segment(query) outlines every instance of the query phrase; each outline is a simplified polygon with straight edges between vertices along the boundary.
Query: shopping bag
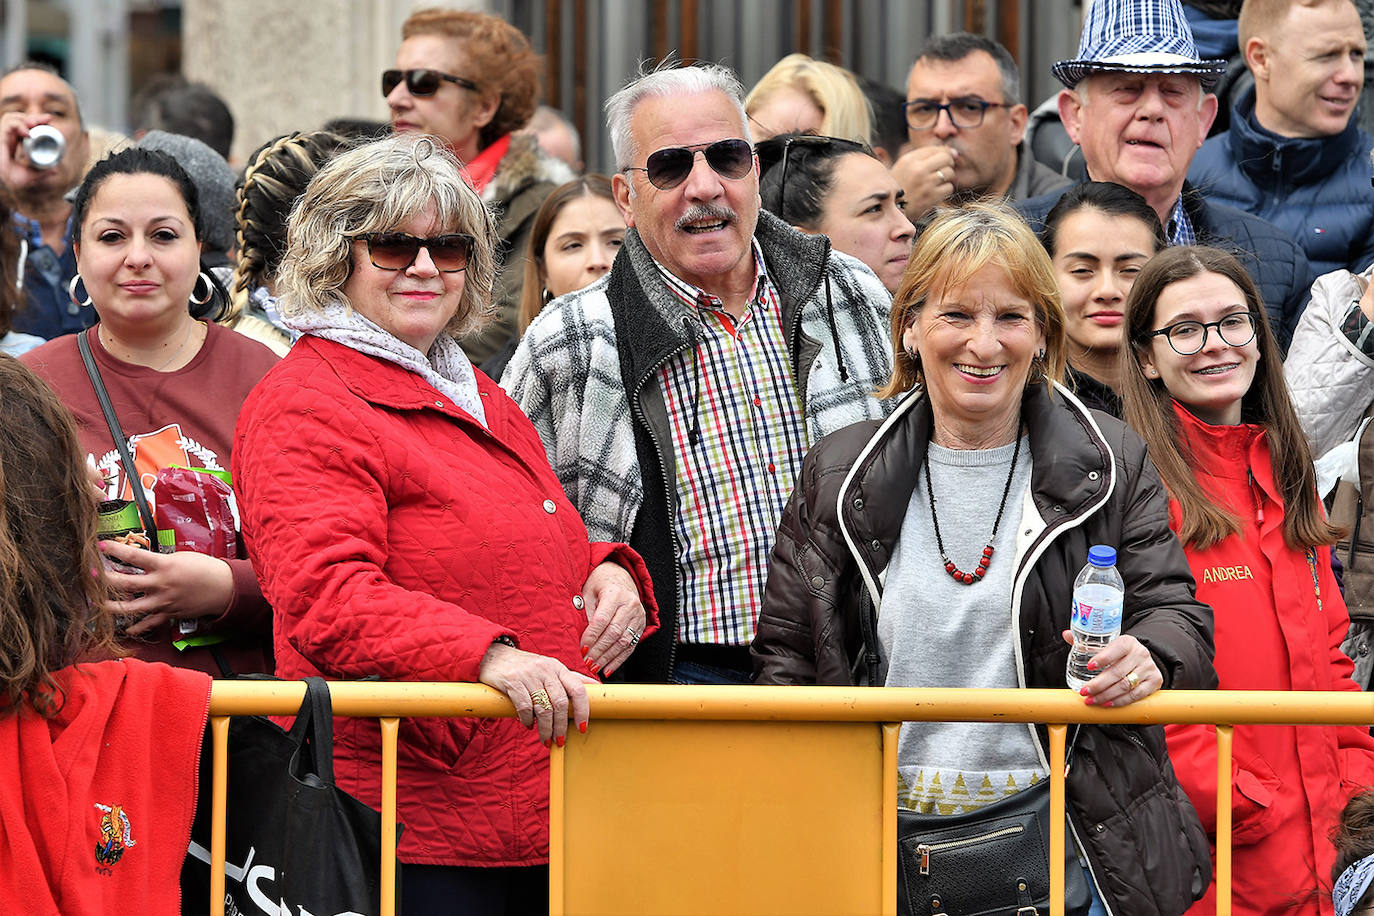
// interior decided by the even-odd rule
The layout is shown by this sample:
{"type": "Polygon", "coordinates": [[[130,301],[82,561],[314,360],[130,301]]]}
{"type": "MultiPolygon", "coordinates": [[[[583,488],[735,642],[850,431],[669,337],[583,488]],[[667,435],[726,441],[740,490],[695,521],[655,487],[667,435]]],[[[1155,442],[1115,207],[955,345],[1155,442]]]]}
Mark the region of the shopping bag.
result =
{"type": "MultiPolygon", "coordinates": [[[[309,677],[305,699],[289,733],[264,717],[232,717],[228,751],[225,912],[256,916],[298,916],[374,916],[380,909],[381,814],[334,786],[332,713],[327,682],[309,677]]],[[[207,734],[202,750],[200,790],[189,850],[181,876],[183,914],[209,913],[210,853],[213,742],[207,734]]]]}

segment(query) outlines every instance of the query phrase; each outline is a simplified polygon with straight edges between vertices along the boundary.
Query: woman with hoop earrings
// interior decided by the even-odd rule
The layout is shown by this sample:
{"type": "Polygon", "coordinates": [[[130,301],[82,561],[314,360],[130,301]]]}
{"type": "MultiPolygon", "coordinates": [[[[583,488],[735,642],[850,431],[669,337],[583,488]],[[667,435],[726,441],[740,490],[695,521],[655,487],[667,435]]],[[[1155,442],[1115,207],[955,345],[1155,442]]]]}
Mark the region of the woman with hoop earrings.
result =
{"type": "MultiPolygon", "coordinates": [[[[91,454],[105,500],[137,501],[137,489],[145,499],[133,527],[145,531],[164,527],[157,514],[155,482],[163,469],[179,467],[210,471],[226,480],[238,410],[250,390],[277,360],[266,347],[214,324],[228,299],[199,262],[200,215],[195,184],[173,158],[152,150],[130,149],[97,162],[78,189],[73,210],[73,242],[79,272],[70,285],[73,300],[96,311],[100,322],[88,331],[55,339],[25,354],[23,361],[45,379],[75,416],[83,447],[91,454]],[[98,387],[107,393],[109,413],[102,406],[98,387]],[[137,469],[133,481],[125,471],[126,460],[137,469]]],[[[182,549],[163,554],[131,543],[101,540],[115,597],[111,604],[129,648],[137,657],[203,670],[215,676],[271,671],[271,612],[235,531],[228,536],[234,557],[222,558],[182,549]]]]}

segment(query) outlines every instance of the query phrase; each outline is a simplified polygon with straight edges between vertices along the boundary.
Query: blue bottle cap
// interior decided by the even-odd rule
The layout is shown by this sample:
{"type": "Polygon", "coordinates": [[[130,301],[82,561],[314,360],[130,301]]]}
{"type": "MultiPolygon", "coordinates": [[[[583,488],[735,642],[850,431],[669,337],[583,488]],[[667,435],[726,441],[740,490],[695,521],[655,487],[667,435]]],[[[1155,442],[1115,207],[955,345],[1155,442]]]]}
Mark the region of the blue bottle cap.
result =
{"type": "Polygon", "coordinates": [[[1097,567],[1103,568],[1115,565],[1116,557],[1116,552],[1113,547],[1106,545],[1095,545],[1090,548],[1088,557],[1091,564],[1097,567]]]}

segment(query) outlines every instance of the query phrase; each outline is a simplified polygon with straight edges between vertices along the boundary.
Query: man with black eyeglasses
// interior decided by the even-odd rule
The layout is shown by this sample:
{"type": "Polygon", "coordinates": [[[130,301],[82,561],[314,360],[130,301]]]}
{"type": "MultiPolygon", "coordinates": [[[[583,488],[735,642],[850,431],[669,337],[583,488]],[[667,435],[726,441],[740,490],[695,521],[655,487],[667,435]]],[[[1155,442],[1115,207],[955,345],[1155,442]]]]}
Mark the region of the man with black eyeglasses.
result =
{"type": "Polygon", "coordinates": [[[648,564],[660,613],[660,629],[638,646],[622,669],[631,680],[688,683],[744,683],[753,675],[750,651],[777,525],[811,446],[830,431],[888,412],[873,394],[890,375],[889,295],[876,275],[860,262],[834,250],[826,237],[803,235],[760,208],[758,176],[738,77],[720,66],[662,67],[639,77],[607,101],[608,126],[618,168],[612,190],[630,228],[610,273],[586,288],[551,301],[530,324],[501,381],[538,429],[551,463],[593,537],[631,543],[648,564]]]}
{"type": "Polygon", "coordinates": [[[1036,161],[1024,142],[1028,113],[1019,96],[1019,76],[1014,60],[1002,45],[983,36],[962,32],[933,37],[920,52],[909,73],[906,108],[908,135],[912,148],[894,163],[893,175],[906,191],[909,217],[915,219],[945,200],[959,202],[985,198],[1009,198],[1016,201],[1066,187],[1071,181],[1036,161]]]}
{"type": "Polygon", "coordinates": [[[541,151],[535,138],[523,131],[535,111],[538,92],[538,58],[523,34],[501,18],[487,13],[426,8],[411,15],[404,24],[395,67],[382,72],[381,89],[390,110],[393,131],[431,135],[446,143],[465,166],[475,188],[497,215],[497,246],[501,267],[495,297],[498,319],[460,341],[474,363],[484,362],[508,345],[515,333],[526,256],[535,213],[552,190],[574,176],[566,164],[541,151]]]}

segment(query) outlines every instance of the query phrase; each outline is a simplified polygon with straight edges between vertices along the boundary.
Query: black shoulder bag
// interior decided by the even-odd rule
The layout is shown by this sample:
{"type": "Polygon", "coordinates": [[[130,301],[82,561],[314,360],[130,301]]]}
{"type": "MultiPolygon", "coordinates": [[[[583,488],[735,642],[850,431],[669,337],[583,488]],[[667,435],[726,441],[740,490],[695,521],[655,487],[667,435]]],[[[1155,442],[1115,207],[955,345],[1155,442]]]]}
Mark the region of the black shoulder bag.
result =
{"type": "Polygon", "coordinates": [[[94,358],[88,339],[88,332],[82,331],[77,334],[77,346],[113,440],[117,449],[138,510],[140,519],[152,550],[157,551],[159,542],[156,523],[120,424],[94,358]]]}
{"type": "MultiPolygon", "coordinates": [[[[935,815],[903,810],[898,812],[898,911],[901,916],[1045,916],[1049,911],[1049,876],[1050,780],[1046,778],[1033,786],[977,810],[953,815],[935,815]]],[[[1070,837],[1066,833],[1065,844],[1065,899],[1065,916],[1086,916],[1091,903],[1091,893],[1070,837]]],[[[1065,760],[1072,753],[1072,740],[1065,760]]]]}
{"type": "MultiPolygon", "coordinates": [[[[235,716],[230,720],[228,741],[225,910],[236,913],[302,913],[326,914],[347,913],[375,916],[380,910],[381,814],[335,785],[333,762],[333,718],[328,683],[312,676],[291,729],[287,732],[264,716],[235,716]]],[[[199,792],[188,854],[181,873],[182,914],[192,916],[209,913],[212,803],[213,744],[208,729],[202,748],[199,792]]],[[[396,912],[400,912],[400,876],[398,868],[396,912]]],[[[399,841],[403,827],[398,823],[396,836],[399,841]]]]}

